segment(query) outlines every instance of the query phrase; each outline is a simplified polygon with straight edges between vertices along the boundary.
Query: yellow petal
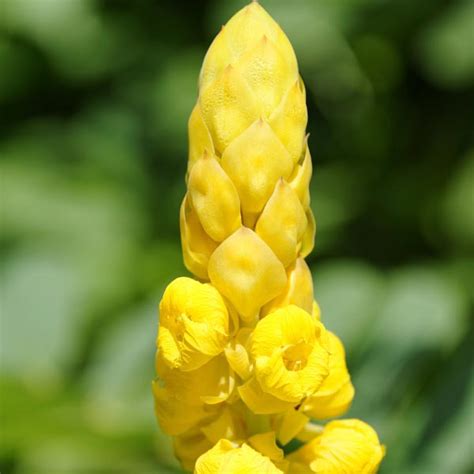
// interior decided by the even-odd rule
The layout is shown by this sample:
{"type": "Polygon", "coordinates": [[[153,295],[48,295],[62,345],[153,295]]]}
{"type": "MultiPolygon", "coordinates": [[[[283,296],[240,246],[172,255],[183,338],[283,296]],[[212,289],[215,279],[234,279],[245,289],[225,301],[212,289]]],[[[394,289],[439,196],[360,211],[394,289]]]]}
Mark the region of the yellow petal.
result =
{"type": "Polygon", "coordinates": [[[292,403],[283,401],[263,391],[255,378],[251,378],[248,382],[238,387],[238,391],[242,399],[247,406],[254,414],[261,415],[280,413],[292,408],[292,403]]]}
{"type": "Polygon", "coordinates": [[[296,194],[290,186],[281,178],[276,185],[274,191],[266,205],[256,225],[256,232],[269,246],[281,261],[285,267],[294,262],[300,247],[302,238],[306,229],[307,221],[303,208],[296,194]]]}
{"type": "Polygon", "coordinates": [[[290,155],[268,124],[264,120],[259,120],[254,123],[233,141],[225,151],[222,157],[222,166],[235,185],[238,191],[245,220],[245,214],[253,214],[261,212],[266,203],[272,194],[276,183],[280,177],[288,178],[291,172],[293,164],[290,155]]]}
{"type": "Polygon", "coordinates": [[[286,280],[286,274],[283,266],[268,246],[252,230],[242,227],[223,242],[215,251],[211,257],[208,270],[212,284],[232,303],[244,320],[253,320],[257,315],[261,307],[285,288],[286,280]]]}
{"type": "Polygon", "coordinates": [[[206,233],[215,241],[219,242],[223,240],[240,227],[241,223],[240,208],[240,202],[237,190],[230,179],[223,170],[216,159],[206,152],[195,164],[189,176],[188,185],[188,193],[191,198],[193,207],[196,211],[202,226],[206,233]]]}
{"type": "Polygon", "coordinates": [[[308,209],[310,203],[310,199],[309,186],[312,174],[312,164],[311,157],[308,146],[305,144],[305,150],[306,150],[304,159],[302,163],[297,165],[292,175],[289,179],[289,183],[292,188],[297,194],[299,199],[303,206],[303,208],[308,209]]]}
{"type": "Polygon", "coordinates": [[[242,77],[230,64],[217,79],[200,92],[199,102],[204,120],[212,136],[217,154],[221,155],[228,145],[257,119],[259,114],[258,107],[250,87],[242,77]]]}
{"type": "Polygon", "coordinates": [[[317,391],[306,400],[301,409],[305,413],[314,418],[321,419],[325,419],[342,415],[349,408],[354,396],[354,388],[350,379],[345,360],[345,352],[342,343],[338,337],[331,332],[327,331],[330,352],[329,361],[329,374],[317,391]]]}
{"type": "Polygon", "coordinates": [[[273,112],[269,120],[270,125],[290,154],[293,163],[297,163],[302,156],[305,145],[305,133],[307,122],[307,114],[305,90],[302,80],[299,78],[294,81],[292,86],[286,89],[287,91],[277,108],[273,112]]]}
{"type": "Polygon", "coordinates": [[[281,444],[285,445],[298,435],[309,421],[309,417],[303,414],[299,411],[292,409],[285,412],[280,418],[278,425],[277,437],[281,444]]]}
{"type": "Polygon", "coordinates": [[[295,64],[288,63],[273,42],[268,36],[262,35],[256,45],[245,52],[240,58],[235,67],[240,72],[252,89],[259,105],[259,110],[263,117],[268,118],[282,100],[283,96],[290,86],[296,79],[298,74],[295,64]]]}
{"type": "Polygon", "coordinates": [[[247,440],[249,445],[257,451],[266,456],[273,461],[279,461],[283,459],[284,455],[284,451],[277,446],[275,432],[271,431],[272,432],[259,433],[252,436],[247,440]]]}
{"type": "Polygon", "coordinates": [[[208,275],[207,270],[209,258],[218,245],[218,243],[212,240],[203,229],[195,211],[190,205],[187,196],[185,196],[180,211],[180,224],[181,240],[184,262],[187,269],[199,278],[203,280],[208,280],[208,275]]]}
{"type": "Polygon", "coordinates": [[[222,352],[229,339],[229,315],[223,299],[217,290],[209,284],[203,284],[189,278],[182,277],[174,280],[165,290],[160,306],[160,325],[157,343],[160,353],[167,364],[171,367],[187,371],[198,368],[214,356],[222,352]]]}
{"type": "Polygon", "coordinates": [[[210,416],[208,409],[203,405],[186,405],[170,391],[160,385],[159,381],[153,381],[152,386],[154,397],[155,414],[161,429],[166,433],[170,435],[178,435],[195,426],[200,422],[210,416]]]}
{"type": "Polygon", "coordinates": [[[258,381],[264,391],[282,400],[298,404],[304,398],[312,394],[322,384],[328,373],[328,366],[329,352],[323,343],[324,327],[304,310],[292,305],[277,310],[259,321],[252,336],[251,353],[255,363],[255,373],[258,381]]]}
{"type": "Polygon", "coordinates": [[[312,472],[320,474],[337,474],[343,473],[372,474],[376,472],[385,452],[384,447],[380,445],[376,432],[367,424],[355,419],[334,421],[326,425],[322,433],[307,444],[287,457],[293,463],[309,466],[312,472]]]}
{"type": "Polygon", "coordinates": [[[202,116],[199,104],[196,104],[190,116],[188,123],[189,148],[188,163],[188,173],[196,161],[206,152],[212,155],[214,152],[214,147],[212,142],[212,138],[202,116]]]}
{"type": "Polygon", "coordinates": [[[279,308],[291,305],[296,305],[311,314],[313,309],[313,282],[311,273],[304,259],[298,258],[293,265],[289,266],[287,270],[287,284],[285,290],[277,297],[262,308],[261,317],[279,308]]]}
{"type": "Polygon", "coordinates": [[[303,237],[301,246],[300,255],[304,258],[310,254],[314,247],[315,236],[316,232],[316,222],[312,211],[309,207],[306,213],[308,224],[303,237]]]}

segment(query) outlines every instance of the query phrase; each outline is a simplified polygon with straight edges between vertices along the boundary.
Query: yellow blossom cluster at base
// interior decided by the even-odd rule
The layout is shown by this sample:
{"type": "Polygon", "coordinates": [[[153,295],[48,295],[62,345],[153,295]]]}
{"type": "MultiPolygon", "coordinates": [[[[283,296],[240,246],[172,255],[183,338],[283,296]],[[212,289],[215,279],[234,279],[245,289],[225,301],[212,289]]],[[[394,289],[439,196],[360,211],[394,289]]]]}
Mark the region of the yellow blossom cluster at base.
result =
{"type": "Polygon", "coordinates": [[[216,37],[204,60],[199,83],[199,98],[188,123],[190,144],[186,194],[179,214],[184,263],[197,279],[180,277],[167,286],[161,302],[156,358],[157,378],[152,382],[156,416],[163,431],[173,437],[175,453],[185,469],[201,474],[266,473],[370,474],[376,472],[385,452],[372,428],[358,420],[337,420],[322,426],[312,422],[340,416],[349,408],[355,392],[347,369],[343,344],[321,323],[319,305],[314,301],[312,276],[304,259],[314,246],[315,222],[310,206],[309,184],[313,168],[305,134],[307,115],[304,89],[293,48],[282,30],[258,3],[253,2],[235,15],[216,37]],[[286,456],[283,448],[295,438],[302,446],[286,456]]]}

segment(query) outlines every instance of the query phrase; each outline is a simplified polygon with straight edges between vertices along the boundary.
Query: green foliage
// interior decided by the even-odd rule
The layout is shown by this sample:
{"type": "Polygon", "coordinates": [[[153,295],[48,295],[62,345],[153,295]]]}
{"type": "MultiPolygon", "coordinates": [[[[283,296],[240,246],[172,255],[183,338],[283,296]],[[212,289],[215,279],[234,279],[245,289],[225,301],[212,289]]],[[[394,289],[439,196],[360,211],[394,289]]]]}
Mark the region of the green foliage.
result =
{"type": "MultiPolygon", "coordinates": [[[[170,442],[156,427],[151,394],[158,302],[166,283],[185,272],[180,255],[178,212],[184,189],[187,118],[196,96],[199,64],[215,32],[244,1],[179,3],[154,1],[0,0],[0,135],[1,223],[0,469],[1,473],[92,472],[180,472],[170,442]]],[[[308,92],[310,145],[313,155],[312,205],[319,225],[316,248],[309,260],[325,324],[339,334],[346,345],[357,396],[349,414],[366,420],[375,426],[389,449],[382,474],[462,474],[474,471],[472,436],[474,397],[472,373],[474,250],[474,144],[472,140],[474,77],[474,20],[472,2],[277,0],[262,0],[263,5],[280,21],[295,46],[308,92]]]]}

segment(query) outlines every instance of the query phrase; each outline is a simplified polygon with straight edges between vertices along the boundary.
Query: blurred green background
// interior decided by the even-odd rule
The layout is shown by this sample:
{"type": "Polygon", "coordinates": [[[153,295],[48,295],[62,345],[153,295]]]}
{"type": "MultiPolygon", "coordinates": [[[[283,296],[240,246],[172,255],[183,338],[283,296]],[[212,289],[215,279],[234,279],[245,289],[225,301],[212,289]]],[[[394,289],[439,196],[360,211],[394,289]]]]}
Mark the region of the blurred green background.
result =
{"type": "MultiPolygon", "coordinates": [[[[219,28],[244,2],[240,1],[77,0],[0,0],[1,314],[1,423],[0,472],[5,473],[145,472],[179,473],[169,442],[156,428],[150,391],[157,324],[156,307],[166,283],[185,272],[180,255],[178,208],[184,191],[187,145],[187,119],[196,98],[197,74],[206,49],[219,28]]],[[[312,185],[312,204],[318,223],[317,247],[309,259],[326,326],[338,332],[346,345],[357,396],[349,414],[373,423],[389,450],[381,472],[392,474],[467,474],[474,470],[473,303],[474,299],[474,1],[416,0],[262,0],[262,4],[282,25],[296,49],[308,93],[310,143],[315,169],[312,185]]]]}

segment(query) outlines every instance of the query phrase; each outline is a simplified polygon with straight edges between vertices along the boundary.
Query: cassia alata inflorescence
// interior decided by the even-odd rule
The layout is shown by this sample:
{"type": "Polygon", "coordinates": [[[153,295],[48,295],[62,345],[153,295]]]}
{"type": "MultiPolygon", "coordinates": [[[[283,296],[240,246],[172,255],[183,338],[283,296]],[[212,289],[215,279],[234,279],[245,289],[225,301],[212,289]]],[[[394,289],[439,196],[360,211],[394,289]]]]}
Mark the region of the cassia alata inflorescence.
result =
{"type": "Polygon", "coordinates": [[[359,419],[334,420],[323,426],[312,421],[341,416],[350,406],[354,393],[341,341],[321,323],[319,306],[314,302],[312,276],[304,259],[313,249],[316,226],[310,206],[309,184],[313,168],[306,138],[307,113],[305,91],[292,46],[281,28],[256,1],[234,15],[213,41],[205,57],[199,79],[199,97],[189,119],[189,155],[186,179],[187,189],[179,214],[184,263],[196,279],[180,277],[167,286],[161,302],[156,358],[157,377],[153,383],[156,416],[163,431],[173,437],[175,452],[183,467],[198,474],[271,473],[367,474],[376,472],[385,452],[374,430],[359,419]],[[302,446],[285,456],[283,448],[295,438],[302,446]]]}

